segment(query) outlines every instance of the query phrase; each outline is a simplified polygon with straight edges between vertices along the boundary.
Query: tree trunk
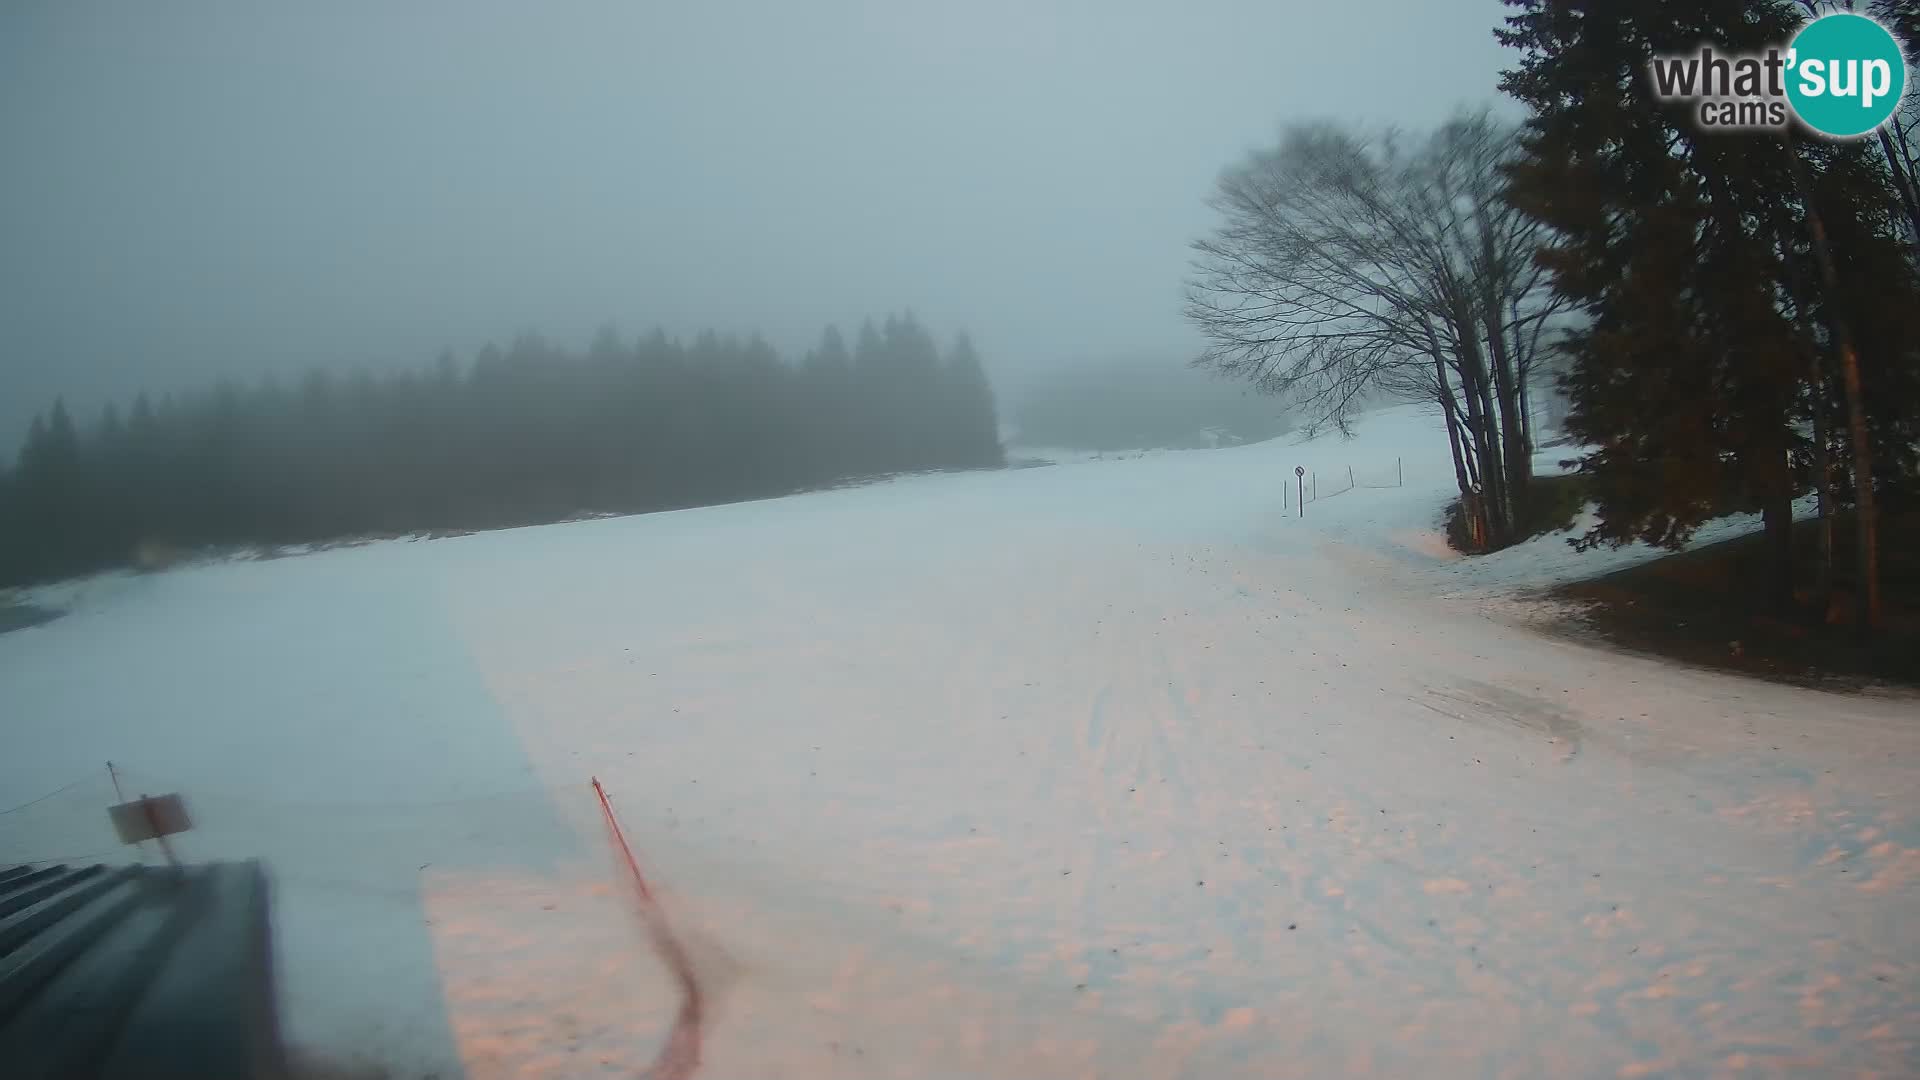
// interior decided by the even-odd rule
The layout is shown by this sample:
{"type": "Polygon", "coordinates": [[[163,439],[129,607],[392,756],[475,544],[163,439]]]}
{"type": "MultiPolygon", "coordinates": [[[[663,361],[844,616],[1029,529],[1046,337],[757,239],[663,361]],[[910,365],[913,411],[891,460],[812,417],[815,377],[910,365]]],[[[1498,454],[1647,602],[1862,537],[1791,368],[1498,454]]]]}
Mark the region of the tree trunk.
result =
{"type": "Polygon", "coordinates": [[[1781,491],[1766,497],[1762,508],[1764,537],[1767,550],[1766,599],[1770,607],[1777,612],[1786,612],[1792,607],[1793,595],[1792,504],[1791,493],[1781,491]]]}
{"type": "Polygon", "coordinates": [[[1838,358],[1850,429],[1856,516],[1856,571],[1861,602],[1859,621],[1864,630],[1878,629],[1883,617],[1878,564],[1877,521],[1873,483],[1873,451],[1863,404],[1858,361],[1849,321],[1840,310],[1840,287],[1822,216],[1814,200],[1813,189],[1800,156],[1789,135],[1786,146],[1791,173],[1806,212],[1812,250],[1825,288],[1831,331],[1838,358]]]}
{"type": "Polygon", "coordinates": [[[1436,378],[1436,397],[1443,411],[1458,490],[1463,501],[1472,493],[1472,482],[1462,450],[1460,426],[1451,385],[1446,375],[1443,357],[1436,354],[1434,359],[1436,378]]]}
{"type": "Polygon", "coordinates": [[[1495,286],[1504,274],[1503,261],[1495,248],[1492,229],[1483,210],[1476,213],[1482,261],[1478,274],[1480,313],[1488,351],[1500,427],[1499,436],[1504,468],[1503,477],[1510,524],[1516,537],[1529,519],[1528,506],[1531,461],[1520,394],[1516,355],[1508,347],[1502,299],[1495,286]]]}
{"type": "Polygon", "coordinates": [[[1527,504],[1531,461],[1527,449],[1524,423],[1517,394],[1518,381],[1500,324],[1498,302],[1490,300],[1486,314],[1489,347],[1491,351],[1493,379],[1499,409],[1500,437],[1504,460],[1507,495],[1513,523],[1517,529],[1528,519],[1527,504]]]}
{"type": "Polygon", "coordinates": [[[1813,294],[1783,238],[1780,253],[1781,262],[1787,273],[1789,287],[1795,298],[1796,320],[1806,344],[1811,425],[1812,429],[1811,449],[1816,499],[1816,526],[1817,548],[1814,570],[1813,593],[1816,604],[1825,606],[1831,599],[1833,565],[1832,550],[1834,502],[1832,486],[1831,436],[1827,411],[1829,388],[1827,375],[1823,368],[1816,329],[1807,315],[1813,294]]]}
{"type": "Polygon", "coordinates": [[[1452,408],[1446,408],[1445,413],[1449,445],[1456,478],[1457,489],[1463,498],[1471,493],[1473,485],[1468,473],[1461,449],[1459,426],[1452,408]]]}
{"type": "MultiPolygon", "coordinates": [[[[1878,518],[1873,487],[1872,446],[1864,412],[1857,354],[1849,338],[1841,344],[1842,383],[1847,401],[1853,458],[1856,523],[1856,568],[1862,600],[1862,621],[1867,630],[1879,629],[1883,621],[1883,613],[1878,553],[1878,518]]],[[[1837,322],[1844,322],[1843,317],[1835,316],[1837,322]]]]}
{"type": "Polygon", "coordinates": [[[1910,226],[1910,241],[1914,249],[1916,258],[1920,260],[1920,192],[1916,192],[1916,178],[1903,164],[1886,126],[1883,126],[1877,134],[1910,226]]]}
{"type": "Polygon", "coordinates": [[[1505,484],[1505,469],[1497,437],[1491,391],[1478,337],[1477,321],[1465,303],[1456,305],[1453,322],[1460,345],[1460,373],[1467,410],[1467,429],[1472,435],[1480,470],[1479,480],[1489,526],[1487,543],[1494,547],[1505,546],[1511,533],[1511,506],[1505,484]]]}
{"type": "Polygon", "coordinates": [[[1792,437],[1791,426],[1784,421],[1764,433],[1765,446],[1759,450],[1761,467],[1753,485],[1761,505],[1766,556],[1766,570],[1762,585],[1764,601],[1771,610],[1784,614],[1792,608],[1794,590],[1793,527],[1792,501],[1795,493],[1789,449],[1792,437]]]}
{"type": "Polygon", "coordinates": [[[1828,426],[1825,412],[1826,398],[1825,382],[1817,368],[1813,375],[1813,461],[1816,487],[1818,552],[1815,567],[1814,589],[1819,602],[1825,605],[1832,591],[1833,547],[1832,516],[1834,512],[1828,426]]]}
{"type": "Polygon", "coordinates": [[[1473,443],[1465,418],[1455,409],[1455,416],[1458,427],[1459,450],[1465,462],[1468,482],[1472,489],[1478,490],[1482,487],[1478,461],[1475,455],[1473,443]]]}
{"type": "Polygon", "coordinates": [[[1462,516],[1467,525],[1469,544],[1474,550],[1485,550],[1488,531],[1485,501],[1481,494],[1480,483],[1466,421],[1461,415],[1442,353],[1435,351],[1436,399],[1442,408],[1446,423],[1450,453],[1454,466],[1462,516]]]}
{"type": "Polygon", "coordinates": [[[1530,394],[1529,371],[1523,368],[1518,374],[1519,395],[1523,433],[1523,440],[1528,459],[1528,468],[1530,476],[1532,455],[1537,448],[1534,437],[1533,409],[1530,394]]]}
{"type": "Polygon", "coordinates": [[[1463,439],[1467,447],[1467,454],[1471,478],[1476,488],[1484,492],[1493,488],[1496,482],[1487,475],[1493,470],[1492,464],[1483,455],[1485,447],[1480,430],[1484,420],[1480,407],[1480,396],[1471,385],[1471,380],[1463,378],[1462,394],[1464,403],[1464,410],[1460,417],[1463,439]]]}
{"type": "Polygon", "coordinates": [[[1483,370],[1478,387],[1479,422],[1475,431],[1478,454],[1483,464],[1482,481],[1490,502],[1490,512],[1498,530],[1497,537],[1500,546],[1505,546],[1510,541],[1514,522],[1512,498],[1507,483],[1507,472],[1494,413],[1491,388],[1483,370]]]}

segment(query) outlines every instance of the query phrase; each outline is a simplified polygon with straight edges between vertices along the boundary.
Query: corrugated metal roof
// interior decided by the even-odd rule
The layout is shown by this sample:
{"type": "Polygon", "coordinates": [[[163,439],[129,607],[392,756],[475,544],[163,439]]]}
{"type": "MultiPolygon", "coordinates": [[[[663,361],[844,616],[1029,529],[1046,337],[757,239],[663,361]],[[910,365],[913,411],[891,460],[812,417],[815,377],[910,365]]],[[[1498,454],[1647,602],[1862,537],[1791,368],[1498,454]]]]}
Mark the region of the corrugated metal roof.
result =
{"type": "Polygon", "coordinates": [[[254,1078],[283,1076],[271,960],[268,880],[259,863],[247,862],[186,867],[24,866],[0,870],[0,1071],[10,1080],[82,1080],[86,1078],[254,1078]]]}

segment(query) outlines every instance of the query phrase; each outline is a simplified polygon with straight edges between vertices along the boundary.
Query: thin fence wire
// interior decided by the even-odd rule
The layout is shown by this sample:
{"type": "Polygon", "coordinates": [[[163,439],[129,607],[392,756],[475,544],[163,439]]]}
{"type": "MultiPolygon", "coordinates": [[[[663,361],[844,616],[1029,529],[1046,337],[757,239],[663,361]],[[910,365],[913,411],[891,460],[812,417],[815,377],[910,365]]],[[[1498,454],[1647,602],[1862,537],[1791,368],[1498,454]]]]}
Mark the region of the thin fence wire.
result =
{"type": "Polygon", "coordinates": [[[1404,471],[1402,462],[1397,459],[1391,466],[1374,466],[1363,469],[1349,467],[1349,475],[1355,486],[1374,489],[1396,488],[1404,486],[1404,471]]]}
{"type": "Polygon", "coordinates": [[[1355,486],[1350,477],[1337,474],[1330,478],[1326,489],[1317,493],[1309,502],[1333,498],[1353,490],[1355,486]]]}
{"type": "Polygon", "coordinates": [[[1308,505],[1345,494],[1357,488],[1378,489],[1404,487],[1404,464],[1399,458],[1392,465],[1361,467],[1345,466],[1332,470],[1323,479],[1317,470],[1308,469],[1304,477],[1286,476],[1282,489],[1282,508],[1298,511],[1302,502],[1308,505]]]}
{"type": "Polygon", "coordinates": [[[0,817],[26,810],[36,805],[59,796],[87,782],[91,778],[91,774],[87,777],[79,778],[38,797],[5,809],[0,809],[0,817]]]}
{"type": "MultiPolygon", "coordinates": [[[[597,853],[582,846],[580,830],[568,823],[591,819],[593,795],[586,782],[556,785],[524,784],[475,794],[426,799],[304,798],[178,781],[133,766],[117,769],[125,797],[181,793],[193,826],[172,840],[180,857],[195,862],[263,858],[277,878],[336,891],[403,901],[416,897],[421,874],[431,868],[450,870],[515,867],[536,871],[597,853]]],[[[107,811],[121,800],[104,764],[98,769],[0,813],[0,866],[156,863],[162,855],[154,844],[121,844],[107,811]]]]}

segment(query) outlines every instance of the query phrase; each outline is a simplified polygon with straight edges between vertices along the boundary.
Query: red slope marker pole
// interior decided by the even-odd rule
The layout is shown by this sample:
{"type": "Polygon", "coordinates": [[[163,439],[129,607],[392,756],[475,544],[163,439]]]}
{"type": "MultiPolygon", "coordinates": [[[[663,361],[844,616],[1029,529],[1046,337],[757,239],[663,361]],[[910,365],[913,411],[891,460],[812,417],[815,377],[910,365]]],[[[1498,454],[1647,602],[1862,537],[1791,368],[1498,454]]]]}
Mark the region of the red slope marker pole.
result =
{"type": "Polygon", "coordinates": [[[596,777],[591,777],[591,784],[601,805],[612,843],[628,869],[639,900],[639,912],[657,953],[676,978],[681,990],[682,1004],[666,1043],[652,1064],[641,1076],[650,1080],[686,1080],[698,1070],[701,1060],[703,993],[685,948],[674,934],[625,837],[604,787],[596,777]]]}
{"type": "Polygon", "coordinates": [[[641,900],[650,906],[654,903],[653,895],[625,838],[604,788],[594,776],[591,783],[600,803],[613,843],[629,871],[641,900]]]}

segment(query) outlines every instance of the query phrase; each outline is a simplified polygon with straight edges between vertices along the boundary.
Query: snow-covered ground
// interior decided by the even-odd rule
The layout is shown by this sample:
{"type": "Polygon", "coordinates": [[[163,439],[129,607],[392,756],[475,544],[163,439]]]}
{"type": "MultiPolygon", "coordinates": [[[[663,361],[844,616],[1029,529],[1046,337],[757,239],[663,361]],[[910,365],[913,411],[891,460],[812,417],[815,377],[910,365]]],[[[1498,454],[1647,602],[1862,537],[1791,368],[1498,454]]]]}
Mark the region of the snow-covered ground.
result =
{"type": "Polygon", "coordinates": [[[1639,1076],[1915,1074],[1920,1055],[1920,703],[1896,694],[1838,696],[1681,669],[1531,633],[1515,593],[1647,552],[1574,555],[1555,537],[1476,561],[1453,557],[1437,533],[1452,471],[1435,419],[1401,408],[1370,417],[1356,441],[1290,442],[907,480],[780,500],[95,579],[37,595],[71,614],[0,638],[0,808],[73,786],[0,818],[0,861],[107,853],[108,758],[129,792],[184,791],[199,825],[179,845],[193,859],[263,855],[274,869],[286,1022],[301,1047],[411,1076],[624,1076],[652,1058],[678,1007],[674,988],[638,931],[585,781],[604,780],[713,993],[703,1077],[1639,1076]],[[1281,508],[1292,468],[1381,470],[1401,457],[1408,483],[1281,508]]]}

